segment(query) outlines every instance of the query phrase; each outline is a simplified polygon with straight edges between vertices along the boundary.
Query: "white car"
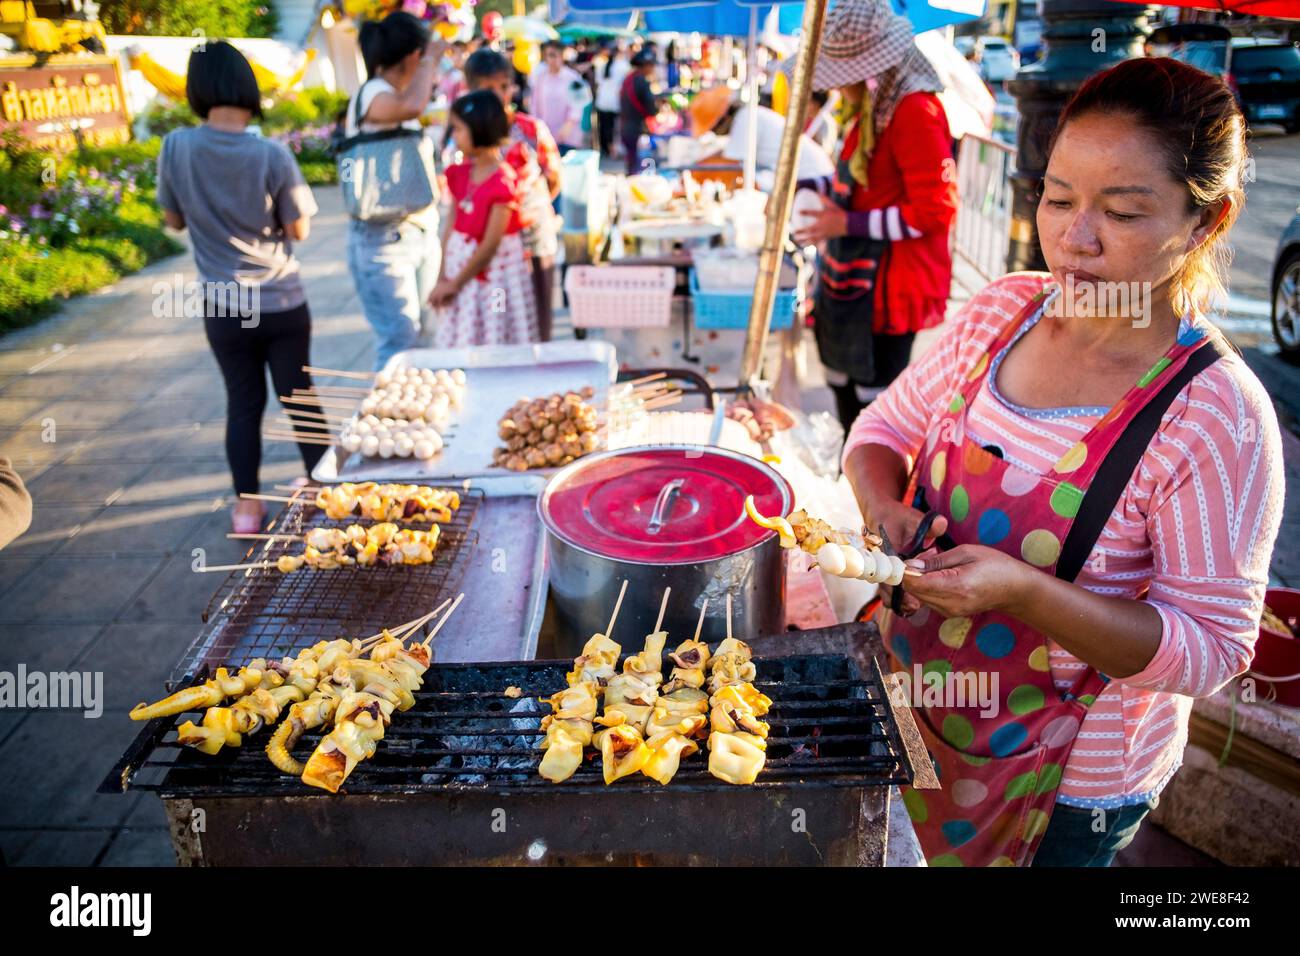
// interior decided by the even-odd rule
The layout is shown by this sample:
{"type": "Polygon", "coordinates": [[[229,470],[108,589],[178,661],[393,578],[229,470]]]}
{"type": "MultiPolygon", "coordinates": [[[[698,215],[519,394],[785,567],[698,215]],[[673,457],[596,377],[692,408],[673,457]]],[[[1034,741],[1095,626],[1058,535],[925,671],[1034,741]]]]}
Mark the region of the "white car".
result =
{"type": "Polygon", "coordinates": [[[981,37],[976,43],[976,59],[982,76],[989,84],[996,84],[1013,78],[1020,68],[1019,55],[1015,48],[1003,37],[981,37]]]}

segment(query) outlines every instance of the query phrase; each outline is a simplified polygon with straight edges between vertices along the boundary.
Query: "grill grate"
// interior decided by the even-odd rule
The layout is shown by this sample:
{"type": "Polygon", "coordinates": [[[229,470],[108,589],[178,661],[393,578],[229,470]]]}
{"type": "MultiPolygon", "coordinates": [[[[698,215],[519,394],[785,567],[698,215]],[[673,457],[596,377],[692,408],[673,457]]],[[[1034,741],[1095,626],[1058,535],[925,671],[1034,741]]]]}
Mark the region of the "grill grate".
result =
{"type": "MultiPolygon", "coordinates": [[[[588,759],[568,782],[556,786],[537,776],[541,719],[550,709],[536,700],[564,686],[569,660],[492,665],[433,664],[411,710],[396,713],[376,755],[356,769],[342,792],[356,794],[409,793],[470,790],[517,793],[532,791],[606,791],[598,759],[588,759]],[[522,688],[523,696],[515,701],[502,693],[510,684],[522,688]]],[[[856,787],[909,783],[912,775],[877,666],[865,675],[843,654],[756,658],[759,679],[753,683],[772,699],[767,763],[754,786],[761,788],[856,787]]],[[[175,744],[175,728],[187,715],[150,721],[100,789],[103,793],[132,789],[159,791],[164,798],[321,794],[275,769],[262,752],[270,733],[265,729],[238,747],[211,758],[175,744]]],[[[708,791],[732,788],[708,774],[706,749],[684,759],[670,789],[708,791]]],[[[661,789],[658,783],[638,774],[617,782],[619,788],[661,789]]],[[[321,738],[306,734],[297,751],[304,760],[321,738]]]]}
{"type": "MultiPolygon", "coordinates": [[[[425,614],[456,590],[477,544],[477,533],[471,528],[484,496],[480,490],[460,491],[461,505],[448,523],[441,524],[439,543],[432,563],[408,567],[316,570],[305,567],[288,575],[271,568],[231,572],[211,599],[202,617],[207,624],[175,670],[172,683],[179,684],[218,665],[240,666],[255,658],[281,658],[324,638],[364,636],[425,614]]],[[[271,531],[296,535],[317,527],[346,527],[352,520],[332,520],[308,501],[287,504],[271,525],[271,531]]],[[[274,562],[279,556],[300,550],[301,542],[280,539],[257,543],[246,560],[274,562]]],[[[427,525],[407,524],[403,527],[423,527],[427,525]]]]}

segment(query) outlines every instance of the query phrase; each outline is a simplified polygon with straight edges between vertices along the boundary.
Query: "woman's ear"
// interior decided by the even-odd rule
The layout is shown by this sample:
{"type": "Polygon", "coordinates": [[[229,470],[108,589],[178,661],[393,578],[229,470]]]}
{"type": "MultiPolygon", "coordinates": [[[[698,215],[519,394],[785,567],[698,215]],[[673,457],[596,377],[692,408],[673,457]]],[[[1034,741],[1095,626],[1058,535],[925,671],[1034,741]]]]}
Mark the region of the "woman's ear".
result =
{"type": "Polygon", "coordinates": [[[1232,211],[1234,201],[1232,197],[1225,196],[1221,199],[1206,206],[1199,212],[1196,225],[1190,234],[1185,252],[1190,253],[1206,242],[1215,232],[1232,211]]]}

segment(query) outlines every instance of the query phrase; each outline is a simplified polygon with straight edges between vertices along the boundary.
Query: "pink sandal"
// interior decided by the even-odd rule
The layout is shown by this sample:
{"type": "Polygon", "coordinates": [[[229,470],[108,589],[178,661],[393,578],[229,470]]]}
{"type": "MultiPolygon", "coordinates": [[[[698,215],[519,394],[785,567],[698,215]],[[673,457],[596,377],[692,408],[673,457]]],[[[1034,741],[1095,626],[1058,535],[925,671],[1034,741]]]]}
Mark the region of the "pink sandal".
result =
{"type": "Polygon", "coordinates": [[[236,533],[242,534],[255,533],[261,530],[265,517],[265,508],[259,504],[258,510],[254,512],[246,512],[232,511],[232,530],[236,533]]]}

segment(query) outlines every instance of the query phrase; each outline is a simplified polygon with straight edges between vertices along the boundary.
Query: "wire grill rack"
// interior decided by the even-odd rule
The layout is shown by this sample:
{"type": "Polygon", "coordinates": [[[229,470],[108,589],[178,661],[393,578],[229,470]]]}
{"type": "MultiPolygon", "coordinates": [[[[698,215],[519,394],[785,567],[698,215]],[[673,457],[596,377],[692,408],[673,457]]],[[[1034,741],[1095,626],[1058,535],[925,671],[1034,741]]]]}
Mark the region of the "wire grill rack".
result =
{"type": "MultiPolygon", "coordinates": [[[[280,658],[323,639],[365,636],[426,614],[457,589],[479,539],[472,526],[483,499],[482,491],[459,491],[461,504],[450,522],[440,524],[440,535],[433,561],[426,565],[318,570],[305,567],[287,575],[272,567],[232,571],[211,599],[203,617],[206,625],[173,673],[171,683],[176,685],[217,666],[240,666],[255,658],[280,658]]],[[[271,524],[272,532],[297,535],[318,527],[345,527],[357,521],[330,519],[310,501],[288,503],[271,524]]],[[[247,560],[273,562],[283,554],[295,553],[303,547],[299,540],[274,539],[251,548],[247,560]]]]}
{"type": "MultiPolygon", "coordinates": [[[[541,718],[551,710],[539,700],[563,686],[570,661],[541,661],[504,664],[432,664],[410,710],[396,713],[374,757],[357,767],[344,788],[350,794],[438,792],[469,789],[506,793],[606,792],[598,759],[588,759],[569,780],[557,786],[537,776],[541,718]],[[503,694],[509,684],[522,688],[519,700],[503,694]]],[[[772,699],[766,764],[754,786],[761,788],[810,788],[880,786],[910,783],[913,774],[880,671],[874,662],[866,673],[844,655],[800,655],[755,659],[759,674],[753,684],[772,699]]],[[[305,795],[322,793],[271,766],[263,751],[266,733],[211,758],[178,745],[174,730],[188,715],[178,715],[150,721],[101,785],[101,793],[143,788],[173,797],[305,795]]],[[[733,786],[710,776],[705,750],[683,758],[671,790],[726,791],[733,786]]],[[[619,791],[661,788],[639,773],[617,783],[619,791]]],[[[314,749],[322,737],[320,730],[307,732],[295,750],[300,759],[314,749]]]]}

